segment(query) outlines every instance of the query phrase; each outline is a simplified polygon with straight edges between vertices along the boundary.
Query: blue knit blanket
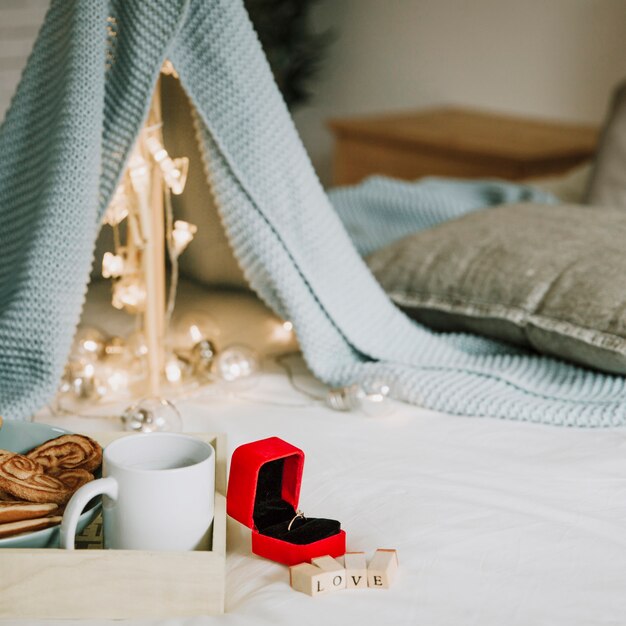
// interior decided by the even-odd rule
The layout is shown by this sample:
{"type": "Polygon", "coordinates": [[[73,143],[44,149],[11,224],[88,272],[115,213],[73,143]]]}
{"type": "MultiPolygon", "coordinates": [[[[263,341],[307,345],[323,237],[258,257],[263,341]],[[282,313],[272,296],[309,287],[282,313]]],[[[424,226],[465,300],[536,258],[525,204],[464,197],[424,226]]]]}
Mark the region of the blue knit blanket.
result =
{"type": "MultiPolygon", "coordinates": [[[[204,152],[207,175],[227,233],[251,286],[278,314],[293,321],[304,355],[313,373],[334,386],[381,377],[391,382],[397,399],[456,414],[502,417],[548,423],[588,426],[623,424],[626,414],[625,379],[591,372],[472,335],[434,333],[410,321],[392,304],[369,273],[312,170],[240,0],[53,0],[34,50],[0,132],[0,413],[7,418],[24,418],[50,398],[57,386],[83,303],[98,227],[148,110],[151,95],[163,61],[170,58],[196,110],[197,135],[204,152]],[[117,36],[105,36],[108,16],[116,17],[117,36]]],[[[455,207],[455,194],[451,190],[437,196],[440,206],[455,207]]]]}
{"type": "Polygon", "coordinates": [[[328,194],[331,202],[359,253],[365,256],[409,234],[432,227],[445,221],[453,219],[471,211],[500,204],[526,202],[553,204],[558,202],[555,196],[530,185],[515,184],[497,180],[470,181],[431,177],[422,179],[418,182],[404,182],[384,177],[375,176],[356,186],[332,189],[328,194]]]}

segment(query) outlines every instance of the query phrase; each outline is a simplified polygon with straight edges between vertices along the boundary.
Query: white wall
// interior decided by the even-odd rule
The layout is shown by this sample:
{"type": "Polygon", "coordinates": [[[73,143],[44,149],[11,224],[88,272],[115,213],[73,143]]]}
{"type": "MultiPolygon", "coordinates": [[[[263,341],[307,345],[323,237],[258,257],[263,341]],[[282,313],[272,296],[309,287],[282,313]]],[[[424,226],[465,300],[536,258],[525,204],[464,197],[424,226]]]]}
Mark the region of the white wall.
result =
{"type": "Polygon", "coordinates": [[[311,106],[296,113],[296,123],[323,182],[329,182],[332,144],[330,135],[324,127],[324,120],[330,117],[452,103],[570,121],[601,122],[612,85],[626,76],[626,0],[323,0],[317,9],[316,22],[319,28],[332,28],[336,34],[311,106]]]}
{"type": "MultiPolygon", "coordinates": [[[[612,86],[626,75],[626,0],[321,0],[314,18],[319,29],[332,28],[337,39],[330,48],[321,79],[315,85],[316,96],[310,105],[296,114],[296,123],[323,182],[330,182],[332,141],[323,121],[330,117],[452,103],[573,121],[600,122],[612,86]]],[[[0,115],[2,119],[49,0],[0,0],[0,115]]]]}

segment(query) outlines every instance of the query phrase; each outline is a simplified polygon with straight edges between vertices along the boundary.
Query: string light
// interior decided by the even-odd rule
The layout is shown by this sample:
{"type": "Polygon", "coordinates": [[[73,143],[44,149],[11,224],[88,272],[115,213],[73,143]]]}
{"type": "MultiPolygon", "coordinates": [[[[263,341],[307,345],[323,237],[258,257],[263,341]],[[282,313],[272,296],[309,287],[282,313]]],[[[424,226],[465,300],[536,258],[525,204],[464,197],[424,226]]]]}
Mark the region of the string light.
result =
{"type": "Polygon", "coordinates": [[[81,360],[68,363],[66,367],[61,384],[60,390],[62,394],[71,395],[77,399],[85,401],[91,401],[99,399],[107,392],[102,382],[96,375],[96,368],[94,363],[81,360]]]}
{"type": "MultiPolygon", "coordinates": [[[[150,126],[144,129],[130,155],[127,169],[105,213],[104,222],[113,228],[114,249],[105,253],[102,260],[102,276],[113,280],[112,303],[114,307],[145,318],[155,310],[153,306],[146,313],[147,285],[155,284],[147,260],[155,244],[152,238],[155,228],[151,221],[153,202],[163,194],[165,208],[165,241],[170,263],[171,277],[164,324],[150,325],[150,346],[155,350],[155,327],[162,328],[160,337],[168,347],[164,359],[150,359],[144,329],[125,337],[107,338],[99,329],[83,328],[77,334],[61,387],[61,393],[83,401],[97,401],[105,397],[131,393],[137,382],[146,382],[146,368],[153,374],[161,366],[160,377],[174,390],[182,390],[189,381],[195,385],[220,382],[229,393],[242,391],[256,383],[260,369],[259,358],[255,351],[244,345],[231,345],[222,350],[218,349],[219,328],[212,318],[203,312],[192,312],[173,325],[174,333],[168,333],[174,308],[178,281],[178,257],[187,249],[197,232],[197,226],[174,218],[171,196],[182,194],[188,177],[189,158],[171,158],[162,140],[160,114],[149,114],[150,126]],[[118,228],[125,219],[125,229],[118,228]]],[[[380,380],[331,390],[325,399],[306,394],[316,402],[324,402],[334,410],[358,410],[370,415],[381,415],[389,411],[389,386],[380,380]]],[[[141,401],[124,412],[124,423],[129,430],[148,432],[156,430],[180,430],[182,423],[175,407],[163,398],[153,397],[141,401]]],[[[272,320],[269,339],[285,348],[295,340],[294,324],[289,320],[272,320]]],[[[176,76],[172,63],[166,62],[163,72],[176,76]]]]}
{"type": "Polygon", "coordinates": [[[193,346],[190,359],[194,374],[197,376],[204,377],[210,375],[214,362],[217,353],[217,349],[212,341],[208,339],[202,339],[193,346]]]}
{"type": "Polygon", "coordinates": [[[122,421],[126,430],[136,432],[148,433],[157,432],[182,432],[182,419],[178,410],[173,403],[162,398],[152,397],[148,397],[129,407],[122,413],[122,421]]]}
{"type": "Polygon", "coordinates": [[[145,287],[136,280],[130,279],[122,279],[114,284],[113,289],[112,305],[119,310],[125,309],[132,313],[138,313],[143,311],[145,307],[146,295],[145,287]]]}
{"type": "Polygon", "coordinates": [[[126,354],[128,349],[127,342],[123,337],[117,336],[112,336],[106,340],[104,349],[104,353],[108,356],[122,356],[126,354]]]}
{"type": "Polygon", "coordinates": [[[107,391],[115,394],[127,391],[129,387],[129,373],[124,369],[110,366],[105,368],[104,375],[107,391]]]}
{"type": "Polygon", "coordinates": [[[254,350],[242,345],[232,345],[217,354],[214,363],[213,369],[218,379],[227,384],[230,391],[242,392],[250,388],[256,384],[257,380],[257,375],[260,369],[258,356],[254,350]]]}
{"type": "Polygon", "coordinates": [[[116,278],[123,275],[125,263],[122,255],[107,252],[103,255],[102,266],[102,276],[105,278],[116,278]]]}
{"type": "Polygon", "coordinates": [[[89,360],[94,360],[101,356],[105,350],[106,340],[105,334],[96,327],[82,326],[77,329],[74,339],[72,350],[76,361],[85,358],[89,360]]]}
{"type": "Polygon", "coordinates": [[[198,227],[185,221],[179,220],[174,221],[174,227],[171,234],[175,256],[178,257],[186,248],[193,239],[198,227]]]}
{"type": "Polygon", "coordinates": [[[173,353],[166,356],[164,371],[165,377],[170,384],[178,384],[182,382],[183,374],[183,365],[177,356],[173,353]]]}
{"type": "Polygon", "coordinates": [[[174,195],[180,195],[184,190],[188,173],[189,161],[187,157],[172,159],[161,142],[156,136],[152,135],[145,138],[145,144],[152,157],[161,170],[164,182],[174,195]]]}
{"type": "Polygon", "coordinates": [[[112,199],[107,208],[104,217],[104,223],[114,227],[119,225],[129,214],[129,203],[128,192],[126,186],[126,182],[122,181],[116,189],[112,199]]]}
{"type": "Polygon", "coordinates": [[[326,398],[326,404],[335,411],[347,411],[358,410],[369,416],[376,417],[383,416],[389,413],[392,407],[389,401],[390,387],[385,381],[375,380],[360,384],[354,384],[349,386],[331,389],[329,391],[326,398]]]}
{"type": "Polygon", "coordinates": [[[269,321],[270,329],[270,342],[285,345],[292,343],[295,339],[294,327],[292,322],[287,320],[276,320],[274,319],[269,321]]]}

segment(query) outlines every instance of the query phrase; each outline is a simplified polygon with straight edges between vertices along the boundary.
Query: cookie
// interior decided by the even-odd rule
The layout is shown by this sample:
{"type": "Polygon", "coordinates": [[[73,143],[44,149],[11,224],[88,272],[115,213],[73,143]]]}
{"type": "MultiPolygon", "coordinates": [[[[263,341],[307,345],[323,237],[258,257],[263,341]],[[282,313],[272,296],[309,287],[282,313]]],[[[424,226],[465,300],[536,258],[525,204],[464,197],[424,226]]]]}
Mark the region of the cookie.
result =
{"type": "Polygon", "coordinates": [[[5,491],[21,500],[33,502],[64,504],[71,496],[73,491],[57,478],[44,474],[42,466],[25,456],[4,451],[0,451],[0,490],[5,491]]]}
{"type": "Polygon", "coordinates": [[[43,467],[46,472],[67,469],[81,468],[91,473],[102,464],[102,448],[98,443],[86,436],[73,434],[67,434],[48,441],[28,452],[26,456],[43,467]]]}
{"type": "Polygon", "coordinates": [[[83,469],[78,468],[74,469],[66,469],[51,471],[48,474],[59,480],[73,492],[75,491],[83,485],[93,480],[94,478],[93,474],[83,469]]]}
{"type": "Polygon", "coordinates": [[[23,501],[16,501],[12,502],[0,502],[0,524],[3,524],[18,521],[43,517],[49,515],[58,509],[58,505],[53,503],[34,503],[23,501]]]}
{"type": "Polygon", "coordinates": [[[56,525],[62,521],[62,517],[58,516],[54,516],[50,517],[43,517],[35,519],[24,520],[0,524],[0,539],[24,533],[29,533],[56,525]]]}

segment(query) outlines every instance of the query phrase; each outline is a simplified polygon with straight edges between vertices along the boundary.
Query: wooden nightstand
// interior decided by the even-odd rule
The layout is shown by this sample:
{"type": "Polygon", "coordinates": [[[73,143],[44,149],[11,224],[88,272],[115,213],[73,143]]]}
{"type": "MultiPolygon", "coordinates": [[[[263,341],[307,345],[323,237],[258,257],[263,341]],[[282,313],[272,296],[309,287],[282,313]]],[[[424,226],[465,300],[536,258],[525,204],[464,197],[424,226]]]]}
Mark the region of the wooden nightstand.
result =
{"type": "Polygon", "coordinates": [[[415,179],[428,175],[470,178],[481,177],[495,177],[513,180],[561,173],[592,157],[597,143],[598,131],[596,127],[561,123],[516,117],[460,108],[440,108],[416,112],[380,116],[330,120],[329,126],[335,138],[333,183],[337,185],[353,184],[372,174],[381,174],[404,179],[415,179]]]}

